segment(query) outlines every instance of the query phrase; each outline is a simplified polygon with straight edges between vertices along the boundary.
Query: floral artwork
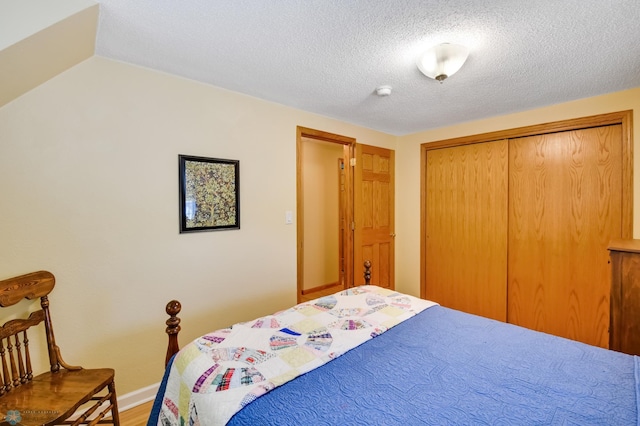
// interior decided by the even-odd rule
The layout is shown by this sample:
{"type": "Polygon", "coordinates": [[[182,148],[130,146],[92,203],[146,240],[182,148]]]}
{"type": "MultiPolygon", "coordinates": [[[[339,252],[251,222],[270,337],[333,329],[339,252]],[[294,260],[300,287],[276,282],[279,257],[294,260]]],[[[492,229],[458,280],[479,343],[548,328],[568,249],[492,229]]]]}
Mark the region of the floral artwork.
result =
{"type": "Polygon", "coordinates": [[[187,227],[220,226],[234,225],[236,212],[235,181],[235,168],[233,164],[211,163],[192,161],[185,161],[186,206],[187,227]]]}
{"type": "Polygon", "coordinates": [[[199,157],[179,156],[180,162],[180,219],[181,225],[180,232],[185,232],[201,230],[239,229],[239,162],[234,160],[227,160],[199,157]]]}

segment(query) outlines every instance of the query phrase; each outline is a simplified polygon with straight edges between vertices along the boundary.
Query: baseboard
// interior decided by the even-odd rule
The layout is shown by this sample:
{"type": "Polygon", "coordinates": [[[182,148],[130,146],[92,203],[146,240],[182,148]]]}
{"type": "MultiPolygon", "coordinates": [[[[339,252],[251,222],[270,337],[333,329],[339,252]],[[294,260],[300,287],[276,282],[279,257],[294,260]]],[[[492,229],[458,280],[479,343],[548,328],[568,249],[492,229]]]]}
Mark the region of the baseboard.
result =
{"type": "Polygon", "coordinates": [[[159,389],[160,383],[158,383],[148,386],[118,397],[118,411],[122,412],[124,411],[153,400],[155,397],[159,389]]]}

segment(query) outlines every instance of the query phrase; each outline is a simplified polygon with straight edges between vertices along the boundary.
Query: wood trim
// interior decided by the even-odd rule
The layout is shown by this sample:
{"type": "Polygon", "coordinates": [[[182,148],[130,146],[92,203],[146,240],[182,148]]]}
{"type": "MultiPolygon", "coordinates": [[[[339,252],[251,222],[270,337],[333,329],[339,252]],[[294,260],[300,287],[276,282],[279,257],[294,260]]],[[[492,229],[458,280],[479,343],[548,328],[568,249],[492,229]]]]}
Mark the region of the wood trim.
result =
{"type": "MultiPolygon", "coordinates": [[[[362,234],[363,212],[362,211],[363,201],[361,185],[362,183],[362,144],[356,144],[355,149],[356,166],[354,168],[354,218],[355,228],[353,233],[354,235],[354,265],[358,259],[364,261],[363,257],[362,234]]],[[[359,262],[357,263],[360,265],[363,263],[359,262]]]]}
{"type": "Polygon", "coordinates": [[[640,240],[630,239],[615,239],[610,241],[608,248],[608,250],[613,251],[619,251],[633,253],[640,253],[640,240]]]}
{"type": "Polygon", "coordinates": [[[425,207],[426,199],[426,155],[429,150],[470,144],[488,142],[503,139],[508,139],[596,127],[619,124],[622,128],[622,225],[621,234],[623,238],[628,239],[633,238],[633,134],[633,110],[615,112],[516,128],[425,143],[421,143],[420,186],[420,293],[424,299],[426,292],[426,211],[425,207]]]}
{"type": "Polygon", "coordinates": [[[344,136],[336,134],[309,128],[298,126],[297,129],[299,135],[313,139],[320,140],[328,142],[336,143],[340,143],[344,145],[351,145],[356,143],[356,139],[351,137],[344,136]]]}
{"type": "Polygon", "coordinates": [[[611,277],[610,304],[611,308],[609,318],[609,349],[616,351],[622,351],[619,333],[623,326],[622,321],[622,286],[623,276],[622,269],[623,259],[625,252],[610,249],[611,277]]]}
{"type": "MultiPolygon", "coordinates": [[[[396,237],[395,218],[395,202],[396,198],[395,189],[395,150],[390,150],[390,185],[390,195],[389,197],[391,201],[389,223],[390,221],[390,234],[391,232],[390,247],[391,251],[390,256],[389,274],[390,284],[390,289],[395,289],[395,267],[396,245],[395,241],[396,237]]],[[[370,276],[370,270],[368,274],[370,276]]]]}
{"type": "Polygon", "coordinates": [[[297,302],[300,303],[303,289],[304,265],[304,202],[303,167],[303,158],[302,139],[306,134],[303,128],[297,127],[296,146],[296,222],[297,272],[297,288],[296,292],[297,302]]]}
{"type": "Polygon", "coordinates": [[[349,216],[346,206],[349,193],[347,183],[348,163],[345,162],[343,153],[343,158],[338,158],[336,162],[337,167],[337,171],[338,211],[338,257],[337,261],[338,267],[338,282],[333,284],[334,286],[340,282],[345,283],[346,281],[348,263],[347,262],[345,247],[349,232],[350,224],[346,221],[349,216]]]}
{"type": "MultiPolygon", "coordinates": [[[[354,245],[354,231],[351,225],[351,232],[348,232],[345,243],[345,287],[352,287],[355,283],[354,245]]],[[[349,164],[345,165],[345,183],[347,190],[345,208],[347,212],[347,222],[353,224],[355,220],[354,215],[354,168],[349,164]]],[[[345,146],[346,153],[349,159],[355,158],[356,141],[354,138],[352,143],[345,146]]]]}
{"type": "MultiPolygon", "coordinates": [[[[302,178],[304,167],[303,138],[307,138],[327,142],[340,144],[346,146],[346,150],[349,158],[353,158],[356,143],[356,139],[349,137],[305,127],[297,126],[296,131],[296,202],[297,258],[297,297],[298,303],[302,302],[304,273],[304,187],[302,178]]],[[[346,247],[345,260],[347,267],[345,273],[345,286],[350,287],[353,282],[353,233],[349,233],[345,242],[346,247]]],[[[349,213],[347,219],[351,223],[353,220],[353,175],[351,167],[345,167],[345,184],[348,188],[346,208],[349,213]]]]}
{"type": "Polygon", "coordinates": [[[330,283],[322,285],[307,289],[303,289],[302,291],[302,295],[306,295],[312,293],[328,289],[329,288],[334,287],[340,284],[339,282],[333,282],[335,283],[330,283]]]}
{"type": "Polygon", "coordinates": [[[622,222],[622,237],[626,239],[633,239],[633,212],[634,208],[633,193],[633,115],[631,110],[620,112],[620,122],[622,129],[622,162],[622,209],[623,213],[622,222]]]}
{"type": "Polygon", "coordinates": [[[425,206],[427,194],[426,193],[426,167],[427,163],[426,159],[427,155],[427,151],[426,144],[422,143],[420,147],[420,198],[420,296],[422,299],[426,299],[426,246],[427,244],[426,239],[427,225],[426,221],[427,213],[425,206]]]}
{"type": "Polygon", "coordinates": [[[432,142],[422,143],[421,147],[426,145],[426,150],[477,143],[487,142],[497,140],[539,135],[551,133],[617,124],[623,125],[623,132],[631,140],[631,126],[632,110],[616,112],[560,121],[540,124],[473,135],[432,142]],[[630,127],[625,129],[625,123],[630,127]]]}

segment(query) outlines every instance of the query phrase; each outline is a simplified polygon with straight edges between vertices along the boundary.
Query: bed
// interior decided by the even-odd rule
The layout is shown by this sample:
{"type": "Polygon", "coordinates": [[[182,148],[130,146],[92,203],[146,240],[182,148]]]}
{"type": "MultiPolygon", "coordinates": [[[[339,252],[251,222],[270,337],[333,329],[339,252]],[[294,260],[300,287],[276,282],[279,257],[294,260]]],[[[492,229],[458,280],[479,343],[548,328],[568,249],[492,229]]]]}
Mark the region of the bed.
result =
{"type": "Polygon", "coordinates": [[[445,308],[434,303],[372,285],[364,285],[298,305],[284,311],[210,333],[195,340],[176,353],[179,303],[167,304],[169,343],[167,367],[149,419],[148,425],[198,424],[203,425],[411,425],[415,424],[488,425],[640,425],[638,410],[640,394],[640,361],[638,357],[619,353],[445,308]]]}

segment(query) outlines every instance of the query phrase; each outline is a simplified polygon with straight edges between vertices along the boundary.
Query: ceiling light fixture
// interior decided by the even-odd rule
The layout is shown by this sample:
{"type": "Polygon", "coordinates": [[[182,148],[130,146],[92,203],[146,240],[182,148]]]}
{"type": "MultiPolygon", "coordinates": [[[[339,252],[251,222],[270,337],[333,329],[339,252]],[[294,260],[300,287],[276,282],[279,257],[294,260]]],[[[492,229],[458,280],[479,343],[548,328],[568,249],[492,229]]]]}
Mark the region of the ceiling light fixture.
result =
{"type": "Polygon", "coordinates": [[[447,43],[443,43],[432,47],[418,57],[417,66],[423,74],[442,83],[442,81],[454,74],[462,67],[468,56],[468,49],[461,45],[447,43]]]}

